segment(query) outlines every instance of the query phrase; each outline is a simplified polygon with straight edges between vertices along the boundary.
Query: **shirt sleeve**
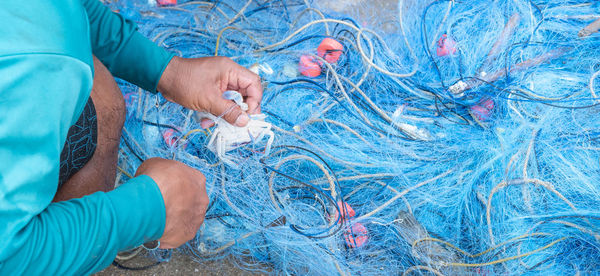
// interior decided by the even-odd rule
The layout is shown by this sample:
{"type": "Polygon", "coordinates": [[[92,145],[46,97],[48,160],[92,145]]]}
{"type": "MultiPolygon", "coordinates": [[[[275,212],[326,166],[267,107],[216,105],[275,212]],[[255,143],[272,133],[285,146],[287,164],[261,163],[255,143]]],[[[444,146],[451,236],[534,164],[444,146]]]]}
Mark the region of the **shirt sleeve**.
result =
{"type": "Polygon", "coordinates": [[[155,92],[160,78],[164,70],[174,55],[173,54],[158,46],[138,32],[137,27],[134,23],[113,12],[97,0],[82,0],[89,19],[91,38],[93,52],[109,70],[114,75],[141,87],[151,92],[155,92]]]}
{"type": "Polygon", "coordinates": [[[74,275],[88,274],[106,267],[114,258],[118,251],[130,248],[160,237],[164,231],[165,215],[164,200],[155,182],[149,176],[140,176],[108,193],[99,192],[79,199],[56,203],[50,203],[57,189],[60,154],[66,133],[71,122],[78,102],[85,101],[92,85],[91,69],[86,63],[68,56],[56,54],[29,54],[0,57],[0,68],[9,73],[0,75],[0,142],[0,275],[74,275]]]}
{"type": "Polygon", "coordinates": [[[22,232],[27,238],[25,244],[8,259],[0,268],[3,275],[86,275],[97,272],[110,265],[119,251],[130,249],[143,243],[160,238],[164,230],[165,212],[160,191],[151,178],[143,175],[134,179],[107,193],[100,192],[78,199],[50,204],[46,210],[34,217],[22,232]]]}

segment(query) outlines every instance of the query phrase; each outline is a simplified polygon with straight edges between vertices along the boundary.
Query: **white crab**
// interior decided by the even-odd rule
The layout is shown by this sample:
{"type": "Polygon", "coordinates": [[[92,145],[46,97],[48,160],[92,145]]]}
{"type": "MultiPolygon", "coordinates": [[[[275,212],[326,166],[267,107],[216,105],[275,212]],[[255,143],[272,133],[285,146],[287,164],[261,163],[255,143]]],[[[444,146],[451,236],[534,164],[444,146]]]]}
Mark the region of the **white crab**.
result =
{"type": "Polygon", "coordinates": [[[216,117],[210,114],[203,114],[205,118],[208,118],[214,121],[216,125],[207,144],[207,148],[211,151],[216,154],[219,159],[225,163],[233,167],[237,167],[236,161],[236,157],[227,153],[233,150],[248,144],[255,144],[260,142],[266,137],[268,137],[265,146],[264,155],[268,155],[274,139],[274,134],[270,123],[264,121],[266,116],[262,114],[250,116],[250,120],[246,127],[238,127],[230,124],[222,118],[216,117]]]}

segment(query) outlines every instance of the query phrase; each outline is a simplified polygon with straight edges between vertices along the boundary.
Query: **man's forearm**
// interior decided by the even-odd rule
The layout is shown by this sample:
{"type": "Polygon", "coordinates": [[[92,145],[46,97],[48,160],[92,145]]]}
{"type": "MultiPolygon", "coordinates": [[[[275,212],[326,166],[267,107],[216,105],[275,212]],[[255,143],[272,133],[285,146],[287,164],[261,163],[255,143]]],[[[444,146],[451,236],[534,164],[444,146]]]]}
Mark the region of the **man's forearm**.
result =
{"type": "Polygon", "coordinates": [[[159,80],[162,74],[173,55],[155,44],[136,31],[138,30],[134,23],[113,12],[97,0],[82,0],[83,4],[88,15],[90,27],[91,39],[93,52],[111,72],[114,75],[130,82],[152,92],[155,92],[159,80]]]}
{"type": "Polygon", "coordinates": [[[27,236],[25,244],[0,266],[0,275],[74,275],[88,274],[101,270],[111,263],[118,251],[131,248],[144,242],[160,238],[163,234],[165,222],[165,209],[160,190],[149,176],[140,176],[123,185],[115,190],[107,193],[100,192],[78,199],[51,204],[45,211],[33,218],[21,234],[27,236]]]}

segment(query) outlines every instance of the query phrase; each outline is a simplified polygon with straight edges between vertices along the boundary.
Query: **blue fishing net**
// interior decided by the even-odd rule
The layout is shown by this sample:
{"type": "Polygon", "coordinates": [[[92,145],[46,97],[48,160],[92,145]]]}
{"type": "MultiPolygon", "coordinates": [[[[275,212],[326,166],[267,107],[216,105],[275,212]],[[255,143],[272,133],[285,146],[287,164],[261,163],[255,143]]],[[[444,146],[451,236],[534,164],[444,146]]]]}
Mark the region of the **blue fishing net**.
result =
{"type": "MultiPolygon", "coordinates": [[[[176,6],[157,6],[142,2],[119,0],[109,6],[139,24],[141,32],[161,46],[183,57],[227,56],[247,68],[257,68],[265,87],[262,108],[275,140],[267,153],[266,138],[241,144],[226,152],[236,162],[227,165],[221,156],[205,147],[213,136],[221,134],[217,127],[202,129],[198,114],[124,82],[120,83],[128,105],[128,117],[122,137],[119,178],[125,181],[146,158],[157,156],[182,161],[207,175],[207,189],[211,201],[206,219],[195,238],[179,249],[201,262],[229,257],[245,270],[274,274],[356,275],[429,274],[591,274],[600,272],[600,102],[599,57],[600,38],[590,23],[600,18],[600,3],[595,1],[523,0],[501,1],[328,1],[321,3],[300,0],[180,1],[176,6]],[[343,47],[319,53],[318,47],[331,38],[343,47]]],[[[169,256],[158,250],[155,256],[169,256]]]]}

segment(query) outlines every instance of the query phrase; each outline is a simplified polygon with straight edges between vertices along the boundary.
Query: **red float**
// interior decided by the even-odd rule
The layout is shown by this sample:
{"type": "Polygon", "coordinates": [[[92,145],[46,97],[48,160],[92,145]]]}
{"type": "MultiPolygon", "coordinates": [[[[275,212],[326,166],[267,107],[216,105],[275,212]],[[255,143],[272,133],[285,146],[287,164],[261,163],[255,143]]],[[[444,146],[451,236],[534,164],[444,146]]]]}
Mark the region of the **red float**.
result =
{"type": "Polygon", "coordinates": [[[343,51],[343,45],[337,41],[331,38],[325,38],[320,44],[317,49],[317,54],[328,62],[331,63],[336,63],[339,59],[343,51]]]}
{"type": "Polygon", "coordinates": [[[309,77],[316,77],[320,75],[321,73],[321,68],[320,66],[314,57],[308,55],[304,55],[300,57],[299,67],[299,71],[300,71],[302,75],[309,77]]]}
{"type": "Polygon", "coordinates": [[[368,240],[368,233],[366,227],[365,227],[360,223],[354,223],[346,232],[344,235],[345,239],[347,245],[352,248],[356,248],[364,246],[368,240]]]}
{"type": "Polygon", "coordinates": [[[442,56],[452,55],[456,53],[456,42],[450,38],[445,34],[438,40],[437,45],[437,55],[441,57],[442,56]]]}

